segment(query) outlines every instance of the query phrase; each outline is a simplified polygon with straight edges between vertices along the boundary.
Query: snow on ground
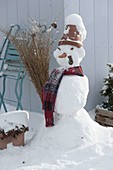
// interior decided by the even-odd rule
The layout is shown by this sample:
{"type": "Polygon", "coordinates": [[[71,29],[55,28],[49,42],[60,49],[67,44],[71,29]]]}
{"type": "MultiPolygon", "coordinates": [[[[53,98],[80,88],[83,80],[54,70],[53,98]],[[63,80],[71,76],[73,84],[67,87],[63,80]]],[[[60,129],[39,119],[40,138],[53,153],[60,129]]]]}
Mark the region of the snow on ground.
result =
{"type": "MultiPolygon", "coordinates": [[[[57,123],[55,127],[49,128],[45,128],[42,114],[30,112],[30,120],[29,124],[30,128],[30,131],[26,133],[26,147],[14,147],[10,144],[8,145],[8,149],[2,150],[0,152],[0,170],[107,170],[112,170],[113,168],[113,128],[108,128],[102,127],[92,120],[85,110],[82,110],[83,116],[80,111],[74,120],[74,119],[65,120],[65,124],[63,119],[57,123]],[[72,125],[73,129],[69,133],[67,128],[69,121],[72,121],[72,125]],[[61,147],[63,143],[60,144],[58,137],[62,138],[61,142],[63,141],[68,146],[66,150],[66,146],[63,148],[61,147]],[[72,142],[74,138],[70,139],[73,135],[75,135],[75,141],[72,142]],[[66,134],[70,135],[66,140],[66,134]],[[76,143],[76,146],[71,148],[71,141],[73,147],[76,143]],[[73,120],[76,124],[74,127],[73,120]],[[60,128],[61,130],[64,133],[60,133],[60,128]],[[73,134],[72,136],[70,134],[73,134]]],[[[11,110],[15,109],[10,106],[11,110]]],[[[92,115],[92,112],[89,113],[92,115]]]]}

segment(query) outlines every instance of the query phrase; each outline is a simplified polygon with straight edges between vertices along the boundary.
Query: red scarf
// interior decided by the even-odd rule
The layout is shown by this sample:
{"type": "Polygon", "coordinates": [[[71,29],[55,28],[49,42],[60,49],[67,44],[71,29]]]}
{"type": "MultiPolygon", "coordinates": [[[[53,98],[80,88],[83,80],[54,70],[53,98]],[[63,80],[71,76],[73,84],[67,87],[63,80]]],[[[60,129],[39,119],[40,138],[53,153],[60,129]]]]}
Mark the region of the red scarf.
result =
{"type": "Polygon", "coordinates": [[[78,67],[72,67],[67,70],[63,68],[58,68],[53,70],[49,78],[49,79],[43,87],[42,90],[42,107],[45,113],[45,115],[46,127],[53,126],[54,126],[54,122],[53,115],[55,103],[58,90],[60,83],[64,75],[73,75],[84,76],[81,66],[76,66],[78,67]]]}

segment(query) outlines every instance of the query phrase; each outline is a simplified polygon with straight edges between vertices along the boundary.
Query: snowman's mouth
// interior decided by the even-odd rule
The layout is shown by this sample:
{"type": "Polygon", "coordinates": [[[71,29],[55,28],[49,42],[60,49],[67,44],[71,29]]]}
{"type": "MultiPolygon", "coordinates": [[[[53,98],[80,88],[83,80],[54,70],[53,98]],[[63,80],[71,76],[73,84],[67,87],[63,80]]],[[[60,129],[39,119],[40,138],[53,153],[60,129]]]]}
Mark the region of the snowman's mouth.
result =
{"type": "Polygon", "coordinates": [[[69,61],[68,62],[71,66],[73,63],[73,61],[72,56],[68,56],[69,61]]]}

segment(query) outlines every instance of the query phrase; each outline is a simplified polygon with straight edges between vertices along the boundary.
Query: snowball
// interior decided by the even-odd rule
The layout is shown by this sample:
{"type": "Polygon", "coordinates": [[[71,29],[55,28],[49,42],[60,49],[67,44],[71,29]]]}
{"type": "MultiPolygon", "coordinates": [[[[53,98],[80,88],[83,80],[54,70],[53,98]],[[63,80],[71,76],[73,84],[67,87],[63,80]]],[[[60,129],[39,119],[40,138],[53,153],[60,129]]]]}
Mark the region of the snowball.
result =
{"type": "Polygon", "coordinates": [[[87,97],[89,90],[88,80],[86,76],[83,77],[79,76],[63,76],[63,80],[62,78],[58,91],[56,101],[55,108],[55,112],[62,115],[72,115],[78,111],[80,109],[84,107],[86,103],[87,97]]]}

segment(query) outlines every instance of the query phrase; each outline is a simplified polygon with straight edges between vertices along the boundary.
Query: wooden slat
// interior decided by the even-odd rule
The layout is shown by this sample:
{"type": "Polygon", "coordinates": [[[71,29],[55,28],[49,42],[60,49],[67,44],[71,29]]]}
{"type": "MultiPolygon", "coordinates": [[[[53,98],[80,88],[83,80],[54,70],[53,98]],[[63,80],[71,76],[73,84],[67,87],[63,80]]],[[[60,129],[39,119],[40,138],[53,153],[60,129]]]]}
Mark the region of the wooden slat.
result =
{"type": "MultiPolygon", "coordinates": [[[[80,7],[79,4],[80,4],[80,0],[64,0],[64,8],[65,10],[64,10],[65,16],[67,16],[73,13],[76,13],[79,14],[80,11],[79,11],[80,7]]],[[[84,1],[82,1],[84,3],[84,1]]],[[[85,2],[87,2],[85,1],[85,2]]],[[[58,2],[58,1],[57,1],[58,2]]],[[[59,2],[60,2],[60,1],[59,2]]],[[[89,5],[89,4],[88,4],[89,5]]],[[[87,11],[86,12],[87,12],[87,11]]]]}
{"type": "Polygon", "coordinates": [[[84,42],[84,48],[86,52],[86,55],[83,60],[81,64],[84,70],[84,71],[90,79],[89,83],[90,91],[85,108],[87,109],[85,110],[91,110],[99,103],[97,102],[99,101],[95,100],[97,96],[96,95],[96,85],[95,78],[96,74],[95,69],[95,44],[94,29],[95,24],[94,19],[94,0],[88,0],[82,1],[84,0],[79,0],[80,2],[80,15],[82,16],[85,26],[87,30],[87,36],[85,41],[84,42]],[[86,4],[88,4],[88,10],[86,10],[86,4]],[[87,66],[89,67],[86,67],[87,63],[91,63],[87,66]]]}
{"type": "Polygon", "coordinates": [[[15,0],[9,0],[11,1],[7,1],[7,19],[8,27],[12,24],[16,24],[17,22],[17,14],[18,16],[17,11],[18,11],[17,8],[17,1],[15,0]]]}
{"type": "Polygon", "coordinates": [[[106,110],[102,109],[96,108],[96,110],[95,110],[97,115],[99,115],[107,117],[113,118],[113,112],[111,111],[106,110]]]}
{"type": "Polygon", "coordinates": [[[15,50],[15,47],[13,45],[9,44],[8,47],[8,49],[13,50],[15,50]]]}
{"type": "Polygon", "coordinates": [[[18,24],[21,25],[25,26],[26,25],[27,27],[28,23],[28,10],[29,12],[28,5],[28,0],[23,0],[25,1],[21,0],[18,0],[17,3],[18,8],[17,9],[17,14],[18,12],[17,16],[18,24]]]}
{"type": "Polygon", "coordinates": [[[97,115],[96,114],[95,120],[99,123],[110,126],[113,126],[113,119],[109,119],[109,118],[97,115]]]}
{"type": "Polygon", "coordinates": [[[113,63],[113,33],[112,35],[113,29],[113,1],[111,0],[109,0],[108,3],[108,25],[109,23],[108,27],[109,31],[108,29],[108,36],[109,50],[109,57],[108,55],[109,59],[109,62],[112,63],[113,63]]]}
{"type": "MultiPolygon", "coordinates": [[[[95,49],[95,79],[96,85],[95,94],[95,100],[99,103],[97,104],[101,104],[102,100],[102,98],[100,94],[99,93],[100,89],[102,89],[103,85],[103,78],[107,76],[108,72],[106,64],[108,63],[108,11],[107,0],[94,0],[94,33],[95,49]]],[[[91,57],[92,59],[92,56],[91,57]]]]}
{"type": "Polygon", "coordinates": [[[6,58],[6,60],[11,60],[18,61],[16,60],[20,61],[20,57],[18,56],[8,55],[6,58]]]}
{"type": "Polygon", "coordinates": [[[8,49],[7,52],[7,54],[11,55],[15,55],[18,56],[19,55],[17,51],[13,49],[12,51],[12,49],[8,49]]]}

